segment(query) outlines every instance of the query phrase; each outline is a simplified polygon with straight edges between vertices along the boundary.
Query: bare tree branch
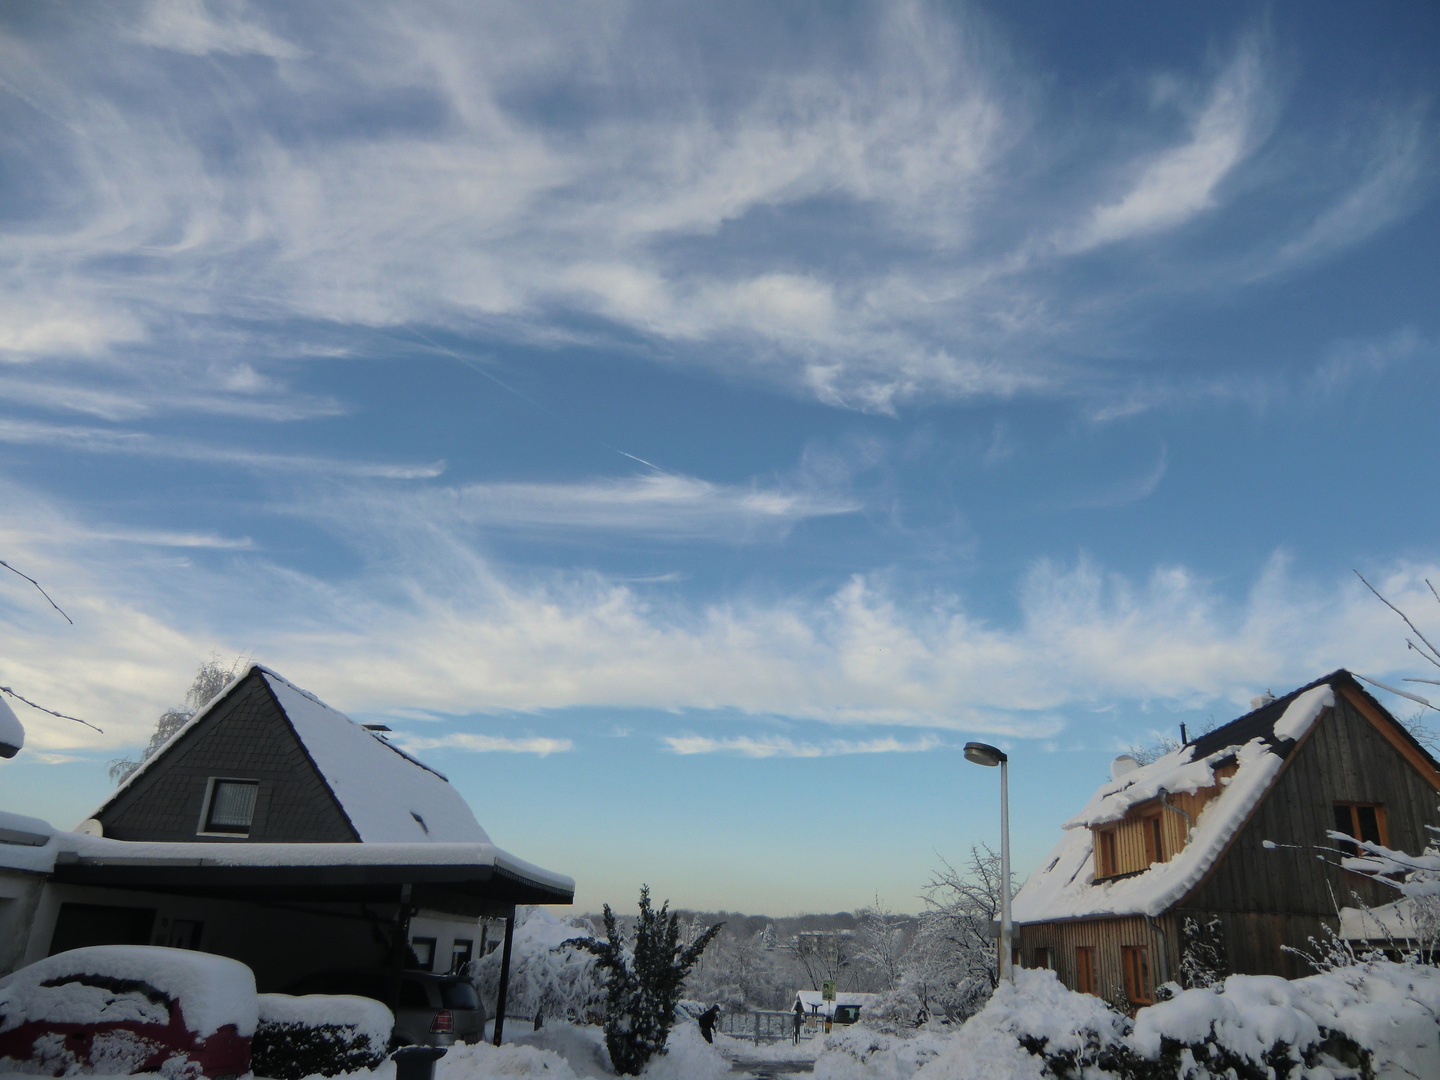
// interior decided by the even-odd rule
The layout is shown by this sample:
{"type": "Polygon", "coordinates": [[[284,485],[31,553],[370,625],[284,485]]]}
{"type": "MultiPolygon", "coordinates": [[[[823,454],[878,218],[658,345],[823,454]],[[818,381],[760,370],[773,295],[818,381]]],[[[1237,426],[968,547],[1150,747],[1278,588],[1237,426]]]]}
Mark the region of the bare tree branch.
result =
{"type": "Polygon", "coordinates": [[[73,620],[55,602],[37,581],[0,559],[0,566],[11,571],[32,584],[51,605],[61,615],[73,626],[73,620]]]}
{"type": "Polygon", "coordinates": [[[84,720],[43,707],[29,700],[6,686],[0,686],[0,691],[12,697],[37,710],[59,718],[69,719],[88,727],[102,734],[104,730],[84,720]]]}
{"type": "MultiPolygon", "coordinates": [[[[1440,652],[1424,635],[1414,624],[1407,615],[1377,591],[1357,569],[1356,574],[1367,587],[1374,594],[1403,620],[1429,649],[1431,654],[1425,657],[1437,666],[1440,666],[1440,652]]],[[[1406,639],[1409,644],[1423,655],[1427,654],[1406,639]]],[[[1432,585],[1432,594],[1434,590],[1432,585]]]]}

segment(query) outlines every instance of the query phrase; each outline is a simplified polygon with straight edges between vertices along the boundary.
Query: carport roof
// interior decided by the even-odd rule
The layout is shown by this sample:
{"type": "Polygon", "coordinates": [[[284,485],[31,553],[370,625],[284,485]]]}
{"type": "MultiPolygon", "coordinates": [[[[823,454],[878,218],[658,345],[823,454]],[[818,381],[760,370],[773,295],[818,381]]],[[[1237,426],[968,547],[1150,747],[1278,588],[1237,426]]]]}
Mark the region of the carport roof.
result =
{"type": "Polygon", "coordinates": [[[5,820],[0,820],[0,865],[48,875],[58,883],[211,896],[258,901],[396,901],[404,884],[413,886],[412,902],[429,909],[467,915],[495,913],[514,904],[572,904],[575,881],[514,857],[490,843],[309,843],[303,844],[134,842],[57,831],[36,819],[0,814],[0,819],[13,818],[13,842],[6,838],[5,820]]]}

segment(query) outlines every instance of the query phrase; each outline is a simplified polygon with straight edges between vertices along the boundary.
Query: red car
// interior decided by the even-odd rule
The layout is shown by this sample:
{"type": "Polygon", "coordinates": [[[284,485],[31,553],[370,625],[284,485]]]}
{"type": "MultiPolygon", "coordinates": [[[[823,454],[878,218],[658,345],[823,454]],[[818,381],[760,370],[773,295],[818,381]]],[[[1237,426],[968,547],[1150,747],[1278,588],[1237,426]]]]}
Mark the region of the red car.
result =
{"type": "Polygon", "coordinates": [[[186,950],[144,946],[98,946],[59,953],[0,979],[0,1073],[19,1071],[56,1077],[76,1072],[123,1074],[163,1071],[168,1078],[237,1078],[249,1072],[251,1040],[257,1022],[257,1002],[251,969],[234,960],[186,950]]]}

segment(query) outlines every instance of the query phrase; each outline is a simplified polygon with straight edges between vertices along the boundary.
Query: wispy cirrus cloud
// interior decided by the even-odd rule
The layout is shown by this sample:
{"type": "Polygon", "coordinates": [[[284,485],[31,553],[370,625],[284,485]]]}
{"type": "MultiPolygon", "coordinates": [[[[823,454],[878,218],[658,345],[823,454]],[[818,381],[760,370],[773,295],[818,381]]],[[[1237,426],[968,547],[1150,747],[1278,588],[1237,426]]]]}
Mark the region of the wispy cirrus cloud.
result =
{"type": "Polygon", "coordinates": [[[360,514],[383,523],[390,520],[424,521],[442,528],[474,528],[560,535],[570,530],[603,531],[681,540],[739,541],[775,538],[804,520],[856,513],[864,502],[851,494],[811,486],[752,483],[747,485],[725,484],[659,471],[626,477],[597,478],[579,483],[530,483],[498,482],[439,487],[412,493],[367,491],[308,500],[302,514],[350,521],[360,514]]]}
{"type": "MultiPolygon", "coordinates": [[[[1142,579],[1109,572],[1089,560],[1034,563],[1018,582],[1016,611],[1003,622],[980,617],[958,595],[908,592],[875,575],[857,575],[837,589],[805,598],[731,596],[702,600],[656,597],[595,573],[514,576],[484,559],[460,536],[418,522],[398,565],[390,548],[361,550],[361,570],[342,581],[326,581],[255,552],[229,552],[224,559],[137,560],[85,535],[97,529],[10,484],[0,538],[9,559],[42,581],[76,622],[72,628],[27,590],[0,591],[0,631],[5,634],[7,683],[74,716],[104,716],[107,747],[142,740],[200,655],[246,651],[349,712],[459,715],[588,707],[701,710],[838,724],[949,731],[1019,738],[1051,738],[1110,702],[1245,703],[1258,686],[1302,682],[1341,665],[1382,677],[1405,663],[1402,626],[1357,582],[1295,578],[1279,555],[1237,596],[1182,566],[1159,567],[1142,579]],[[69,525],[74,541],[54,542],[69,525]]],[[[768,742],[752,730],[708,732],[715,753],[777,754],[842,748],[826,739],[768,742]]],[[[1434,567],[1396,565],[1371,577],[1396,604],[1423,614],[1434,604],[1424,580],[1434,567]]],[[[43,715],[28,725],[39,750],[71,751],[93,736],[43,715]]],[[[858,753],[874,738],[839,737],[858,753]]]]}
{"type": "Polygon", "coordinates": [[[553,753],[567,752],[573,749],[573,741],[567,738],[555,738],[538,736],[522,737],[509,737],[474,733],[459,732],[440,736],[425,737],[406,733],[395,733],[390,739],[408,751],[420,752],[432,749],[445,748],[480,753],[516,753],[533,754],[543,757],[553,753]]]}
{"type": "MultiPolygon", "coordinates": [[[[1237,275],[1209,264],[1167,283],[1139,262],[1111,285],[1055,281],[1070,258],[1221,219],[1282,101],[1262,39],[1246,34],[1210,85],[1194,88],[1184,141],[1138,157],[1130,149],[1083,162],[1058,149],[1034,158],[1034,146],[1065,146],[1076,124],[1121,148],[1173,140],[1173,112],[1117,110],[1066,120],[1063,133],[1046,111],[1045,72],[1028,70],[979,10],[906,3],[865,8],[797,30],[759,11],[742,41],[683,17],[653,18],[644,6],[555,11],[543,5],[451,7],[420,0],[389,8],[299,14],[278,5],[173,0],[105,15],[78,13],[55,36],[0,30],[9,125],[23,133],[22,166],[66,197],[33,205],[25,228],[3,232],[0,353],[138,371],[157,357],[205,356],[211,334],[263,335],[279,324],[304,334],[419,324],[497,340],[641,339],[662,345],[670,361],[714,367],[843,407],[885,412],[919,400],[1077,393],[1105,364],[1077,359],[1076,337],[1100,335],[1156,289],[1232,288],[1237,275]],[[1053,193],[1059,180],[1093,197],[1069,210],[1053,193]],[[838,220],[849,254],[833,257],[838,220]]],[[[1249,243],[1251,265],[1297,264],[1343,249],[1414,206],[1418,159],[1399,138],[1395,155],[1338,202],[1333,185],[1308,197],[1315,210],[1299,233],[1279,220],[1249,243]]],[[[1248,192],[1295,202],[1286,172],[1246,173],[1248,192]]],[[[245,394],[221,389],[202,398],[210,406],[245,394]]],[[[152,408],[184,409],[181,395],[152,408]]]]}
{"type": "Polygon", "coordinates": [[[1258,41],[1248,39],[1212,88],[1205,106],[1195,118],[1187,141],[1145,160],[1131,186],[1118,200],[1095,207],[1084,223],[1060,246],[1073,251],[1081,251],[1179,226],[1217,205],[1216,189],[1256,145],[1265,108],[1266,89],[1258,41]]]}
{"type": "Polygon", "coordinates": [[[716,738],[691,734],[666,736],[661,739],[677,755],[724,754],[752,758],[813,758],[860,754],[903,753],[927,752],[947,746],[940,737],[927,735],[914,740],[902,740],[889,736],[866,740],[829,739],[818,742],[797,741],[783,736],[743,736],[716,738]]]}
{"type": "Polygon", "coordinates": [[[283,454],[243,448],[222,447],[209,443],[121,429],[90,428],[25,420],[0,418],[0,443],[57,447],[72,452],[100,454],[119,454],[290,473],[401,480],[434,478],[444,473],[445,463],[402,464],[335,459],[303,454],[283,454]]]}

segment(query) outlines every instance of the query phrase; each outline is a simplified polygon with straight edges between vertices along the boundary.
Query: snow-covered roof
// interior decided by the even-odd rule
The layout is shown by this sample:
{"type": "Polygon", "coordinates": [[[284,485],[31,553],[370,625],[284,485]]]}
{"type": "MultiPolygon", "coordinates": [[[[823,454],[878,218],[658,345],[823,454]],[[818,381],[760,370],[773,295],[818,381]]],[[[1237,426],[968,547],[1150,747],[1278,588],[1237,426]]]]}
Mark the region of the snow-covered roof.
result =
{"type": "Polygon", "coordinates": [[[835,1008],[851,1006],[863,1008],[873,1006],[879,1001],[880,995],[873,993],[849,992],[837,992],[834,1001],[824,1001],[823,991],[803,990],[796,992],[796,999],[800,1001],[807,1014],[818,1011],[818,1015],[829,1017],[833,1015],[835,1008]]]}
{"type": "Polygon", "coordinates": [[[1334,706],[1334,692],[1328,677],[1241,718],[1149,764],[1126,773],[1101,786],[1082,812],[1065,823],[1065,836],[1015,897],[1011,916],[1017,924],[1099,916],[1158,915],[1179,901],[1199,883],[1268,791],[1291,752],[1326,707],[1334,706]],[[1120,820],[1133,807],[1165,794],[1193,793],[1216,785],[1215,767],[1229,759],[1237,764],[1235,775],[1218,780],[1219,793],[1200,810],[1188,843],[1167,862],[1155,863],[1139,874],[1095,882],[1092,827],[1120,820]]]}
{"type": "Polygon", "coordinates": [[[0,868],[46,874],[52,873],[57,865],[76,866],[312,868],[354,866],[454,867],[481,870],[488,868],[502,875],[573,894],[574,879],[521,860],[488,842],[386,842],[354,844],[316,843],[227,843],[148,841],[125,841],[57,830],[42,820],[0,811],[0,868]]]}
{"type": "Polygon", "coordinates": [[[274,696],[294,732],[363,843],[433,842],[489,843],[489,838],[466,803],[445,777],[268,668],[252,663],[197,713],[117,788],[105,805],[135,783],[251,675],[258,672],[274,696]]]}
{"type": "Polygon", "coordinates": [[[25,736],[24,728],[9,705],[5,700],[4,696],[0,694],[0,756],[6,756],[5,748],[12,748],[16,752],[23,747],[25,736]]]}

